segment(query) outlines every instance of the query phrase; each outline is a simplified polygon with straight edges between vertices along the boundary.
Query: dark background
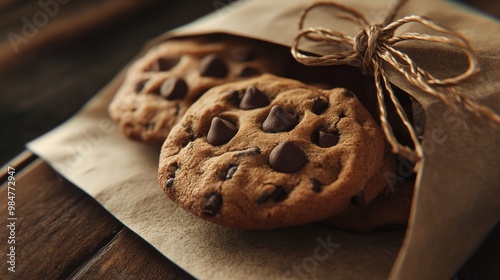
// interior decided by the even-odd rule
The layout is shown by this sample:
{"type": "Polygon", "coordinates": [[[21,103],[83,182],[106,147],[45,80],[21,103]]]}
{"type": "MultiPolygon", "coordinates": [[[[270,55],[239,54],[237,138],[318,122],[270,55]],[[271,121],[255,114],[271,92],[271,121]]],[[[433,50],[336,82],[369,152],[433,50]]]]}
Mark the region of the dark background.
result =
{"type": "MultiPolygon", "coordinates": [[[[20,45],[20,53],[14,54],[8,38],[9,31],[20,34],[24,23],[23,16],[32,22],[33,16],[42,9],[36,0],[1,0],[0,6],[0,165],[4,164],[23,150],[26,143],[62,123],[78,111],[84,103],[94,95],[114,77],[124,65],[136,55],[146,41],[164,32],[193,20],[205,14],[215,11],[220,4],[230,3],[236,0],[194,0],[172,1],[146,0],[142,1],[124,0],[73,0],[65,5],[60,5],[58,13],[49,19],[47,24],[40,28],[35,35],[28,43],[20,45]],[[166,11],[176,10],[175,17],[165,17],[166,11]]],[[[498,18],[500,14],[500,1],[492,0],[464,1],[463,2],[498,18]]]]}

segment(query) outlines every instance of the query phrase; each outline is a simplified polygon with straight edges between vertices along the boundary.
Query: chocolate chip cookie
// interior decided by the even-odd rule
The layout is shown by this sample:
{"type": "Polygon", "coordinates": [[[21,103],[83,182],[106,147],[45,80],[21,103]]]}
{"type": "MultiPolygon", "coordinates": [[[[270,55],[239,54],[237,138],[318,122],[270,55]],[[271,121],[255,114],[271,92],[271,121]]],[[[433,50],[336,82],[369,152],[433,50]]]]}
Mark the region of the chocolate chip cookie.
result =
{"type": "Polygon", "coordinates": [[[172,130],[162,148],[159,167],[159,182],[165,193],[182,207],[207,220],[226,226],[242,228],[274,228],[302,224],[324,219],[342,212],[352,205],[361,206],[369,203],[386,185],[385,180],[371,180],[384,165],[389,170],[395,169],[395,159],[387,160],[386,143],[382,132],[373,119],[351,92],[341,88],[326,90],[306,85],[300,82],[270,75],[264,75],[258,78],[222,85],[212,89],[199,99],[186,113],[182,119],[172,130]]]}
{"type": "Polygon", "coordinates": [[[280,74],[286,66],[284,61],[288,54],[287,50],[282,47],[250,39],[217,35],[177,39],[171,39],[152,48],[129,68],[126,78],[110,106],[110,114],[125,135],[132,139],[155,143],[163,143],[173,125],[177,123],[190,105],[209,89],[217,85],[233,81],[246,79],[266,73],[280,74]]]}

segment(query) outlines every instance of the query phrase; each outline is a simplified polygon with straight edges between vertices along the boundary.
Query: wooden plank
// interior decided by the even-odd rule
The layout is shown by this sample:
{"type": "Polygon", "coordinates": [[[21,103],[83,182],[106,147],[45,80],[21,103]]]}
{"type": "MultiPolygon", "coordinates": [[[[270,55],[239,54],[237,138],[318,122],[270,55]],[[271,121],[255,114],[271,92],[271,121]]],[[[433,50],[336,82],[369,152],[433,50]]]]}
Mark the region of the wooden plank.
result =
{"type": "Polygon", "coordinates": [[[109,245],[104,248],[93,258],[72,275],[69,279],[195,279],[166,258],[150,245],[127,228],[121,230],[109,245]]]}
{"type": "Polygon", "coordinates": [[[55,41],[64,41],[79,35],[83,32],[97,28],[108,22],[115,20],[120,17],[136,11],[138,9],[150,5],[159,0],[145,0],[141,1],[131,0],[93,0],[91,1],[72,1],[64,5],[54,2],[55,4],[48,9],[35,2],[26,7],[22,7],[20,11],[14,12],[3,18],[2,28],[8,30],[2,30],[2,34],[7,34],[0,43],[0,72],[9,70],[8,64],[15,60],[18,56],[42,47],[55,41]]]}
{"type": "Polygon", "coordinates": [[[8,272],[7,256],[3,253],[0,262],[0,274],[2,279],[54,279],[67,277],[86,260],[90,259],[122,229],[123,225],[105,211],[97,202],[57,174],[39,158],[23,171],[15,174],[16,181],[15,190],[8,190],[15,193],[15,209],[14,216],[7,216],[7,188],[0,189],[0,221],[2,252],[6,251],[7,237],[11,233],[6,224],[15,222],[15,261],[16,273],[8,272]],[[18,220],[7,221],[7,217],[14,217],[18,220]]]}

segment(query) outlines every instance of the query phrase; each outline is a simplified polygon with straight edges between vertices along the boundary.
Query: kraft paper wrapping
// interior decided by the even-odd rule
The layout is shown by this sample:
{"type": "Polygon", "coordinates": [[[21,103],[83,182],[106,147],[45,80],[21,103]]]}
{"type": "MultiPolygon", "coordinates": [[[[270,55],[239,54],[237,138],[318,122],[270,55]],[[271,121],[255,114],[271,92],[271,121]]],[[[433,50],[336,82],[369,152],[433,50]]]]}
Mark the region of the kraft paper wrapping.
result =
{"type": "MultiPolygon", "coordinates": [[[[92,196],[114,215],[170,259],[197,278],[204,279],[443,279],[450,278],[478,245],[499,219],[500,207],[500,133],[469,117],[458,115],[440,102],[427,96],[412,86],[394,71],[389,71],[390,81],[416,98],[424,107],[426,114],[426,129],[422,140],[425,156],[423,167],[418,175],[410,223],[406,233],[402,230],[382,233],[359,234],[334,230],[319,224],[265,231],[251,231],[224,228],[201,220],[179,208],[162,193],[156,179],[159,147],[128,140],[121,135],[108,116],[107,107],[124,76],[125,69],[74,117],[53,131],[27,145],[30,149],[48,162],[60,173],[92,196]]],[[[411,14],[425,15],[438,23],[461,33],[470,40],[478,55],[482,71],[478,76],[461,87],[465,95],[500,112],[500,83],[498,79],[500,66],[500,23],[447,1],[411,1],[399,12],[396,18],[411,14]]],[[[206,17],[152,40],[144,49],[170,37],[220,32],[264,40],[289,47],[296,32],[300,11],[312,0],[250,0],[236,2],[206,17]]],[[[401,47],[423,68],[439,77],[452,75],[465,68],[463,57],[445,46],[418,42],[405,44],[401,47]]],[[[380,22],[388,12],[393,2],[387,1],[336,1],[360,10],[371,22],[380,22]]],[[[320,25],[355,34],[351,26],[332,19],[327,8],[316,13],[309,25],[320,25]]],[[[397,32],[429,32],[415,25],[408,25],[397,32]]],[[[305,50],[318,53],[325,51],[306,45],[305,50]]]]}

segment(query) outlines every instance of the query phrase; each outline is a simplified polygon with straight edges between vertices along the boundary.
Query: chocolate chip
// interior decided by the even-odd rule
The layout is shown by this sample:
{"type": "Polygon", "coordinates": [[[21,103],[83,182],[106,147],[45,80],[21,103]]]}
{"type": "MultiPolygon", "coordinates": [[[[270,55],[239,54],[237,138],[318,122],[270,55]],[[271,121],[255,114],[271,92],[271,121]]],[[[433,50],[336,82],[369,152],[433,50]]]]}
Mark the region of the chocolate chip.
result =
{"type": "Polygon", "coordinates": [[[144,88],[146,83],[147,83],[148,80],[142,80],[138,82],[135,86],[135,88],[134,88],[136,93],[140,93],[144,88]]]}
{"type": "Polygon", "coordinates": [[[181,78],[175,77],[171,77],[166,80],[165,80],[161,86],[159,91],[161,96],[168,100],[170,100],[181,99],[185,97],[188,91],[188,86],[185,80],[181,78]]]}
{"type": "Polygon", "coordinates": [[[165,186],[169,189],[171,189],[173,187],[175,179],[173,176],[172,178],[168,178],[165,184],[165,186]]]}
{"type": "Polygon", "coordinates": [[[283,108],[277,105],[273,106],[263,124],[263,129],[265,132],[278,133],[276,132],[288,131],[297,125],[298,121],[295,117],[283,108]]]}
{"type": "Polygon", "coordinates": [[[321,131],[319,131],[318,136],[318,146],[322,147],[323,148],[328,148],[334,146],[338,143],[339,139],[339,136],[335,134],[328,133],[321,131]]]}
{"type": "Polygon", "coordinates": [[[256,54],[254,50],[246,48],[244,49],[240,49],[234,52],[232,56],[234,60],[241,62],[247,62],[255,59],[256,58],[256,54]]]}
{"type": "Polygon", "coordinates": [[[235,106],[239,106],[240,101],[241,99],[242,93],[236,90],[232,90],[229,94],[229,101],[231,104],[235,106]]]}
{"type": "Polygon", "coordinates": [[[214,54],[212,54],[204,57],[200,62],[199,68],[200,74],[201,76],[208,77],[212,77],[221,78],[226,77],[229,71],[229,70],[225,62],[221,58],[214,54]]]}
{"type": "Polygon", "coordinates": [[[314,113],[317,115],[319,115],[323,113],[328,107],[329,105],[328,101],[324,99],[319,97],[315,97],[313,100],[312,111],[314,113]]]}
{"type": "Polygon", "coordinates": [[[238,74],[239,77],[247,77],[256,76],[262,73],[261,72],[259,69],[249,66],[242,68],[241,70],[238,74]]]}
{"type": "Polygon", "coordinates": [[[157,61],[152,64],[150,68],[150,71],[157,72],[162,71],[166,71],[170,70],[178,64],[180,60],[180,57],[170,57],[168,58],[161,58],[157,61]]]}
{"type": "Polygon", "coordinates": [[[345,118],[346,117],[345,112],[342,111],[339,115],[339,118],[345,118]]]}
{"type": "Polygon", "coordinates": [[[179,167],[178,163],[176,162],[174,162],[169,168],[169,172],[167,182],[166,180],[165,185],[167,189],[171,189],[173,186],[175,181],[176,173],[175,173],[179,167]]]}
{"type": "Polygon", "coordinates": [[[315,192],[318,193],[320,193],[322,191],[323,185],[318,179],[312,178],[311,177],[310,181],[312,185],[311,189],[315,192]]]}
{"type": "Polygon", "coordinates": [[[232,178],[238,167],[239,166],[233,165],[235,166],[232,166],[228,169],[226,177],[226,180],[228,180],[232,178]]]}
{"type": "Polygon", "coordinates": [[[354,206],[358,207],[362,207],[366,205],[364,193],[363,191],[362,191],[358,193],[358,194],[351,198],[351,202],[354,206]]]}
{"type": "Polygon", "coordinates": [[[255,86],[250,86],[246,91],[240,103],[239,107],[244,110],[248,110],[263,107],[269,105],[269,100],[267,96],[255,86]]]}
{"type": "Polygon", "coordinates": [[[228,180],[232,178],[238,167],[237,165],[231,164],[230,164],[227,169],[223,171],[220,175],[220,179],[223,180],[228,180]]]}
{"type": "Polygon", "coordinates": [[[324,148],[328,148],[334,146],[338,143],[339,139],[339,137],[338,132],[336,132],[328,133],[318,129],[311,136],[311,141],[318,146],[324,148]]]}
{"type": "Polygon", "coordinates": [[[269,163],[271,167],[275,170],[279,172],[287,173],[291,173],[300,169],[306,163],[307,159],[304,153],[297,145],[292,142],[283,142],[276,146],[271,152],[269,156],[269,163]]]}
{"type": "Polygon", "coordinates": [[[270,193],[264,195],[260,197],[257,201],[259,203],[264,203],[270,200],[272,200],[275,202],[279,202],[284,200],[288,197],[288,193],[284,187],[282,186],[276,186],[274,190],[270,193]]]}
{"type": "Polygon", "coordinates": [[[202,211],[202,214],[206,216],[212,217],[216,215],[220,210],[221,209],[223,204],[223,200],[222,196],[218,193],[209,193],[211,194],[206,195],[202,211]]]}
{"type": "Polygon", "coordinates": [[[235,136],[238,130],[236,126],[230,122],[226,120],[222,119],[218,117],[214,117],[211,122],[211,125],[207,135],[207,142],[215,146],[225,144],[235,136]]]}

